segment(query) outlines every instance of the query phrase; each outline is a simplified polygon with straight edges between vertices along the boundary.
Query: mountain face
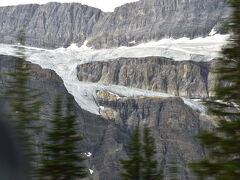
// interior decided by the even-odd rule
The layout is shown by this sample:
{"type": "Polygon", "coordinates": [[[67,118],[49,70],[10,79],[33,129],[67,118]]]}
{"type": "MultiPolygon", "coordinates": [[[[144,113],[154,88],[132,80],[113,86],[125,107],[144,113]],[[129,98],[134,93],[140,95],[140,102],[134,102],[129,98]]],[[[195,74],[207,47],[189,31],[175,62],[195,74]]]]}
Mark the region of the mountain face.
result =
{"type": "MultiPolygon", "coordinates": [[[[101,108],[100,113],[106,119],[119,127],[122,131],[126,131],[130,127],[138,125],[142,128],[145,123],[149,125],[157,145],[157,158],[160,164],[160,168],[163,172],[166,178],[168,178],[170,172],[169,171],[172,161],[176,161],[179,168],[179,179],[187,179],[192,176],[194,177],[187,167],[187,164],[195,159],[202,158],[206,155],[204,149],[194,137],[197,134],[202,130],[212,126],[211,122],[203,117],[197,112],[185,104],[181,98],[175,98],[149,97],[145,96],[131,97],[120,97],[109,92],[105,91],[99,91],[98,93],[97,100],[101,108]]],[[[116,159],[116,157],[122,150],[126,148],[125,146],[118,146],[118,148],[113,151],[107,159],[116,159]]],[[[116,166],[119,165],[114,160],[112,166],[116,166]]],[[[107,141],[105,143],[109,144],[113,142],[107,141]]]]}
{"type": "MultiPolygon", "coordinates": [[[[80,49],[67,49],[47,50],[28,47],[25,52],[28,61],[39,64],[40,66],[29,63],[32,71],[32,76],[28,84],[44,93],[42,97],[44,104],[40,112],[41,124],[47,125],[42,134],[34,135],[39,144],[44,143],[46,131],[49,127],[48,121],[51,117],[55,97],[60,94],[65,97],[71,93],[75,96],[74,111],[78,118],[78,131],[86,138],[80,145],[89,157],[86,165],[91,170],[90,179],[97,180],[119,180],[118,174],[120,170],[119,158],[126,158],[126,146],[134,126],[139,125],[141,129],[146,122],[151,129],[157,145],[157,158],[159,162],[159,168],[168,180],[171,163],[176,161],[178,168],[178,179],[183,180],[196,179],[187,166],[189,162],[206,156],[205,150],[195,137],[201,130],[212,128],[213,124],[210,119],[201,108],[195,108],[201,104],[194,104],[191,98],[208,98],[212,93],[216,79],[216,75],[212,73],[215,66],[215,53],[210,51],[218,49],[215,40],[221,35],[213,37],[208,34],[214,29],[217,33],[225,33],[220,27],[221,22],[228,16],[230,10],[222,0],[142,0],[117,7],[113,13],[105,13],[98,9],[74,3],[61,4],[57,3],[50,3],[43,5],[27,5],[4,7],[0,7],[0,43],[15,44],[18,32],[24,28],[26,35],[26,45],[38,47],[51,48],[65,47],[75,43],[80,46],[86,41],[85,45],[95,48],[91,49],[84,46],[80,49]],[[161,40],[162,38],[207,37],[207,41],[200,41],[204,38],[197,39],[193,44],[190,40],[186,43],[184,38],[175,44],[175,40],[164,44],[145,46],[128,47],[111,49],[101,49],[123,46],[133,46],[145,42],[161,40]],[[120,91],[132,91],[124,93],[120,91]],[[89,110],[94,107],[94,111],[89,110]]],[[[14,57],[0,55],[0,90],[6,89],[6,82],[9,77],[4,73],[14,71],[14,57]]],[[[14,55],[14,49],[8,45],[0,45],[0,54],[14,55]]],[[[10,112],[7,100],[0,96],[0,109],[10,112]]]]}
{"type": "MultiPolygon", "coordinates": [[[[91,152],[92,156],[89,158],[87,166],[95,172],[89,176],[96,180],[118,180],[118,173],[120,169],[119,158],[126,158],[126,143],[128,142],[132,128],[138,124],[142,127],[146,123],[148,123],[156,139],[157,149],[157,157],[160,162],[160,168],[167,177],[169,173],[169,167],[172,160],[176,160],[179,165],[179,179],[187,179],[192,174],[187,167],[188,162],[196,159],[205,157],[205,151],[199,142],[194,137],[201,129],[205,129],[212,126],[211,122],[203,116],[185,104],[181,98],[146,97],[142,96],[129,98],[125,97],[116,98],[117,95],[104,91],[98,91],[96,101],[101,107],[100,116],[95,115],[81,109],[75,101],[74,106],[74,111],[78,117],[78,123],[79,133],[85,137],[81,146],[84,152],[91,152]]],[[[50,70],[43,70],[38,66],[33,64],[29,64],[33,75],[30,81],[28,82],[31,87],[38,88],[43,94],[44,103],[40,115],[42,125],[47,126],[44,130],[43,135],[35,135],[40,145],[44,140],[44,135],[46,130],[49,126],[47,122],[51,118],[55,97],[60,94],[63,96],[69,95],[60,78],[56,73],[50,70]]],[[[9,80],[5,73],[14,71],[14,58],[7,56],[0,56],[0,87],[3,91],[6,87],[6,81],[9,80]]],[[[0,98],[0,103],[1,109],[5,109],[6,112],[9,112],[6,99],[0,98]]]]}
{"type": "Polygon", "coordinates": [[[113,13],[105,13],[98,9],[78,4],[71,3],[67,4],[53,3],[49,3],[45,5],[25,5],[5,7],[0,7],[0,42],[9,44],[16,43],[17,35],[21,29],[25,29],[26,35],[26,44],[30,46],[50,48],[64,47],[74,43],[82,45],[85,40],[89,41],[88,45],[97,48],[106,48],[122,46],[131,46],[143,42],[171,37],[174,38],[187,37],[191,38],[203,36],[207,36],[214,27],[217,29],[218,24],[229,14],[229,8],[220,0],[140,0],[140,1],[117,7],[113,13]]]}
{"type": "Polygon", "coordinates": [[[98,48],[125,46],[131,46],[139,43],[153,40],[155,41],[164,38],[176,38],[187,37],[191,38],[207,36],[213,28],[218,26],[219,22],[229,13],[229,10],[221,0],[141,0],[138,2],[127,4],[115,9],[113,13],[105,15],[94,27],[92,36],[88,45],[98,48]]]}
{"type": "Polygon", "coordinates": [[[82,44],[92,31],[93,27],[99,19],[103,16],[103,12],[101,10],[87,6],[75,3],[67,4],[53,3],[49,3],[45,5],[34,5],[36,4],[4,7],[0,7],[0,42],[3,43],[10,43],[8,44],[16,43],[17,37],[20,30],[24,29],[26,34],[26,44],[30,46],[42,47],[51,48],[55,48],[64,46],[68,46],[72,43],[82,44]]]}

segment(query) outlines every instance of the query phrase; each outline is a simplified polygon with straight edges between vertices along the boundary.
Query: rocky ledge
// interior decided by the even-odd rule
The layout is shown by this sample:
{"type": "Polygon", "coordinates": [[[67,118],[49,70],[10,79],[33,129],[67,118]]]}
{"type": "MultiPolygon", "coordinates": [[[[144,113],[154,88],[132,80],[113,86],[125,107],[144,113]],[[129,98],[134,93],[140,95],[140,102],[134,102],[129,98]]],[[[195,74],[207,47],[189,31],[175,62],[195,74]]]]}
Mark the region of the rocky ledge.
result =
{"type": "Polygon", "coordinates": [[[182,61],[175,61],[171,59],[162,57],[147,57],[145,58],[120,58],[115,60],[111,60],[106,62],[94,62],[78,65],[77,70],[77,74],[79,81],[91,82],[107,84],[111,84],[120,85],[137,88],[156,91],[170,94],[183,97],[194,98],[205,98],[210,96],[214,87],[215,75],[211,72],[213,67],[214,62],[204,62],[182,61]]]}

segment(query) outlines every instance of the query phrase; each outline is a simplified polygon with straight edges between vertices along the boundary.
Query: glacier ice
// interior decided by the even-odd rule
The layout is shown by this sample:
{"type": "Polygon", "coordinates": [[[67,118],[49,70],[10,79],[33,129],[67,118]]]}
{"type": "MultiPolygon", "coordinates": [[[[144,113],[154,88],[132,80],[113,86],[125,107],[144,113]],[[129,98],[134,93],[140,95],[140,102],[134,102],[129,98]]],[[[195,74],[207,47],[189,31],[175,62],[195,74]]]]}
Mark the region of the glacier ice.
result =
{"type": "MultiPolygon", "coordinates": [[[[159,41],[146,43],[130,47],[123,47],[108,49],[102,49],[98,50],[87,47],[87,40],[82,47],[78,47],[74,44],[67,48],[60,48],[52,50],[30,47],[25,47],[25,54],[28,61],[40,65],[42,68],[54,70],[63,80],[64,84],[69,92],[73,95],[76,101],[82,108],[95,114],[99,114],[99,107],[96,103],[96,92],[99,90],[106,90],[117,95],[131,97],[144,95],[145,96],[150,96],[169,97],[173,95],[151,91],[115,85],[106,85],[95,83],[80,82],[77,78],[77,73],[76,69],[77,65],[97,61],[107,61],[122,57],[136,58],[152,56],[162,56],[172,58],[177,61],[185,60],[202,61],[209,61],[217,57],[221,48],[225,43],[228,35],[212,34],[208,36],[209,37],[192,39],[187,38],[173,39],[163,39],[159,41]]],[[[16,56],[16,52],[15,45],[0,44],[0,54],[16,56]]],[[[201,112],[205,112],[205,108],[198,102],[183,98],[184,103],[201,112]]]]}

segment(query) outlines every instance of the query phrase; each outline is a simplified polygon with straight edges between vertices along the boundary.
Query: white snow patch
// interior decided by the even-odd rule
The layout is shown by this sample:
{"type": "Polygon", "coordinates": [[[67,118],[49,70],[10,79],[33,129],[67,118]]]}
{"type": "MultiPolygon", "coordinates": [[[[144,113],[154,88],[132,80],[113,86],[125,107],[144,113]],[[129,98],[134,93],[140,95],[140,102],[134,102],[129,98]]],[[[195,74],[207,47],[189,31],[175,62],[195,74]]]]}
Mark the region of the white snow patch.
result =
{"type": "Polygon", "coordinates": [[[99,106],[100,111],[101,110],[104,110],[106,108],[103,106],[99,106]]]}
{"type": "Polygon", "coordinates": [[[196,101],[197,100],[193,99],[182,98],[185,104],[192,108],[193,109],[201,113],[206,114],[207,110],[208,109],[204,106],[200,100],[196,101]]]}
{"type": "Polygon", "coordinates": [[[108,91],[108,93],[114,96],[118,99],[122,98],[117,94],[114,93],[110,91],[108,91]]]}
{"type": "Polygon", "coordinates": [[[90,152],[88,152],[84,154],[88,157],[91,157],[92,155],[92,153],[90,152]]]}
{"type": "Polygon", "coordinates": [[[217,33],[215,29],[213,28],[209,34],[209,36],[212,36],[216,34],[217,33]]]}
{"type": "Polygon", "coordinates": [[[136,44],[136,43],[135,39],[134,41],[129,42],[129,44],[133,44],[132,45],[136,44]]]}
{"type": "MultiPolygon", "coordinates": [[[[85,50],[92,49],[87,46],[88,41],[86,40],[82,46],[81,45],[80,49],[84,50],[85,48],[85,50]]],[[[77,47],[75,46],[73,50],[76,48],[77,49],[79,49],[79,47],[77,47]]],[[[70,45],[70,47],[71,47],[71,46],[70,45]]]]}
{"type": "Polygon", "coordinates": [[[89,169],[90,174],[93,174],[95,172],[91,169],[89,169]]]}

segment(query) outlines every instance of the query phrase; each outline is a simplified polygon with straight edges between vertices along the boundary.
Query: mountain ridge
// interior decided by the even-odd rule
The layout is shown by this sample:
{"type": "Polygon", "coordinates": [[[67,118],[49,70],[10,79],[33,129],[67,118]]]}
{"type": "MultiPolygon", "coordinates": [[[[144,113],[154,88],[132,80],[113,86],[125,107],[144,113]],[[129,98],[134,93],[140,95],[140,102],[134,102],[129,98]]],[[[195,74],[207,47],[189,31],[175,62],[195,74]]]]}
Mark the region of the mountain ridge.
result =
{"type": "Polygon", "coordinates": [[[230,10],[222,0],[194,0],[190,1],[180,0],[143,0],[135,2],[128,3],[119,7],[115,8],[114,12],[106,13],[99,9],[77,3],[60,3],[52,2],[42,5],[35,4],[3,7],[0,7],[0,43],[12,44],[16,43],[17,35],[20,30],[24,28],[26,33],[26,45],[38,47],[42,47],[52,49],[60,47],[66,47],[74,43],[80,46],[88,39],[88,46],[98,49],[125,46],[132,46],[144,42],[172,37],[172,38],[187,37],[191,38],[207,36],[215,26],[217,33],[222,33],[222,30],[218,29],[219,23],[229,14],[230,10]]]}
{"type": "MultiPolygon", "coordinates": [[[[164,38],[181,38],[186,36],[191,38],[208,36],[213,29],[218,33],[225,33],[218,27],[230,11],[221,0],[140,0],[140,1],[117,7],[113,13],[105,13],[98,9],[76,3],[72,4],[50,3],[43,5],[25,5],[0,8],[0,43],[15,44],[19,30],[25,27],[26,39],[26,45],[52,49],[60,47],[66,47],[75,42],[79,46],[88,41],[87,45],[93,47],[93,53],[90,48],[80,49],[62,48],[52,51],[26,47],[26,60],[39,65],[29,63],[33,71],[29,86],[40,89],[47,93],[42,96],[46,102],[40,112],[41,119],[44,124],[51,118],[51,112],[55,97],[60,92],[65,96],[71,93],[75,98],[74,111],[78,117],[78,130],[85,138],[83,142],[83,151],[92,155],[87,165],[93,172],[90,178],[97,180],[119,180],[118,173],[121,168],[118,160],[126,157],[126,146],[133,128],[138,124],[142,128],[145,123],[149,125],[156,140],[157,150],[157,157],[160,161],[159,167],[165,177],[170,176],[169,167],[174,158],[179,166],[179,179],[186,180],[195,178],[188,168],[188,163],[200,158],[204,158],[207,152],[195,136],[204,129],[212,128],[213,124],[205,113],[205,109],[197,107],[199,103],[193,104],[181,95],[190,98],[204,98],[208,97],[216,78],[211,74],[214,63],[211,56],[202,57],[202,53],[206,55],[206,46],[211,52],[216,50],[216,38],[206,41],[192,43],[184,38],[177,44],[171,41],[165,44],[164,48],[153,48],[156,44],[147,48],[138,48],[130,50],[126,48],[102,49],[123,46],[134,46],[143,42],[154,41],[164,38]],[[184,46],[181,41],[188,42],[184,46]],[[162,91],[171,95],[163,95],[162,91]],[[106,87],[100,83],[107,83],[106,87]],[[159,95],[154,95],[158,90],[159,95]],[[155,53],[158,57],[152,57],[155,53]],[[93,106],[94,112],[90,111],[93,106]],[[149,94],[148,90],[153,90],[149,94]]],[[[4,73],[14,71],[14,46],[10,48],[1,45],[0,53],[13,56],[0,56],[0,88],[4,89],[8,78],[4,73]]],[[[6,107],[6,101],[0,98],[0,108],[6,107]]],[[[38,141],[44,141],[43,137],[37,137],[38,141]]],[[[156,46],[162,46],[161,42],[156,46]]]]}

